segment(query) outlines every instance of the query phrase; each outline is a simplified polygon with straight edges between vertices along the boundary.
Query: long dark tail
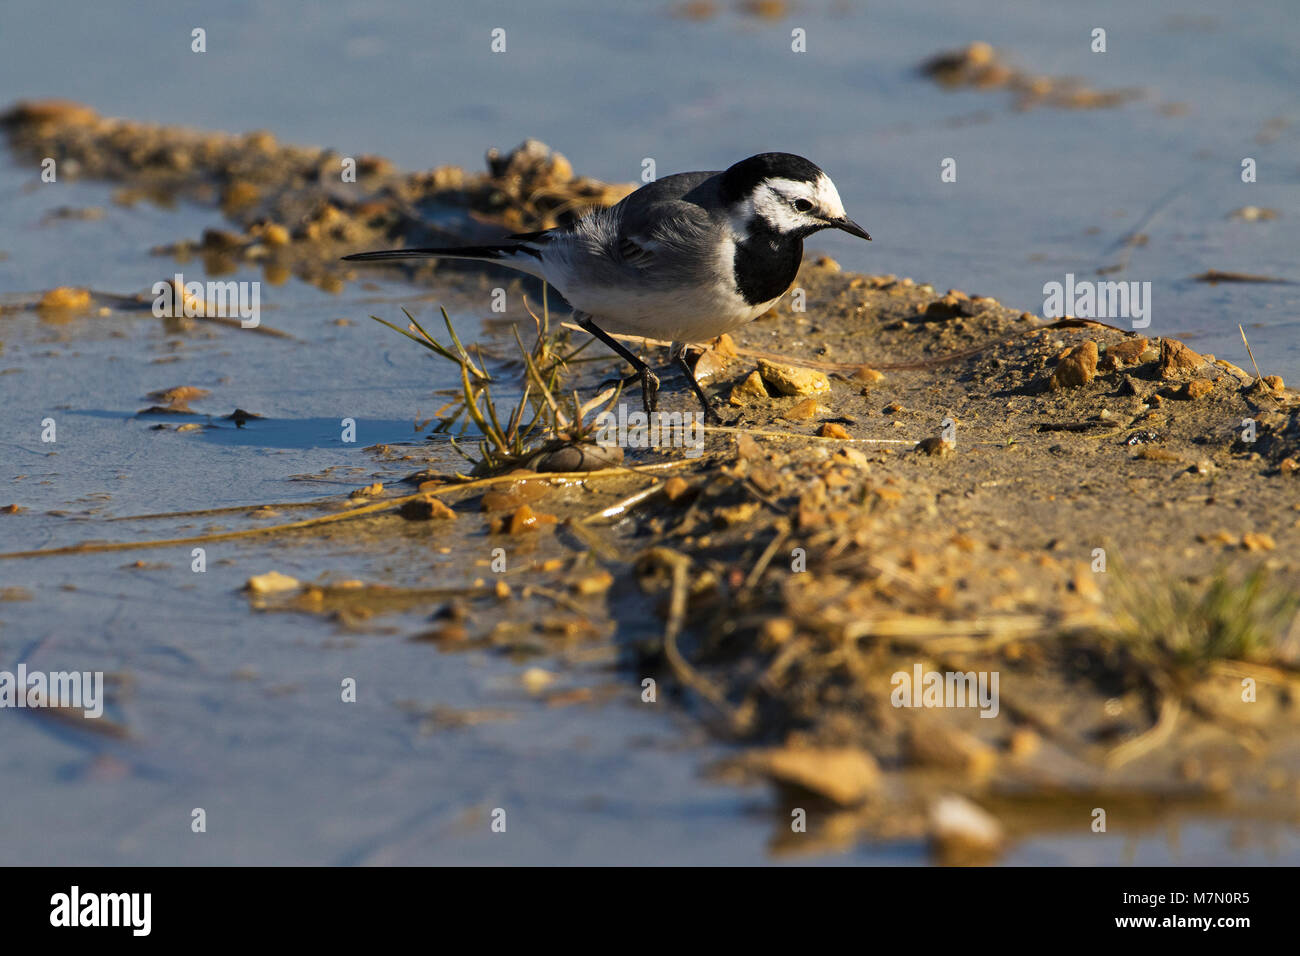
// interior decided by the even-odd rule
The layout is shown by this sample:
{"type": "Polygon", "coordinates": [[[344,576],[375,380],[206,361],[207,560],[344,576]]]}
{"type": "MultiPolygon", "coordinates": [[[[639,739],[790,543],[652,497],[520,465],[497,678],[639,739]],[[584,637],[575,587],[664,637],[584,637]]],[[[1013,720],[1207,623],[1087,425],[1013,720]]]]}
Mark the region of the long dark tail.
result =
{"type": "Polygon", "coordinates": [[[547,240],[547,233],[540,232],[512,237],[512,241],[499,243],[469,246],[438,248],[412,248],[376,251],[352,254],[341,258],[350,261],[378,261],[423,258],[452,258],[496,262],[535,275],[542,275],[542,247],[547,240]]]}

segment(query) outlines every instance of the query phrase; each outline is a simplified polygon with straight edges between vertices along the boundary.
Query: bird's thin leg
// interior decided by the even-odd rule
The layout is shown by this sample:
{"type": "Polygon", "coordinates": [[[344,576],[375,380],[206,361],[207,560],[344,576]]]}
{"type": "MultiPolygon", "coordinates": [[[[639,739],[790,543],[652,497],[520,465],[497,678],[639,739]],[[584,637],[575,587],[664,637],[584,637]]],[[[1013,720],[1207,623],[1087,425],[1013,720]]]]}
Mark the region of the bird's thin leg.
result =
{"type": "Polygon", "coordinates": [[[635,377],[641,382],[643,393],[643,404],[647,413],[653,413],[657,407],[657,394],[660,382],[658,378],[641,359],[593,323],[592,316],[585,313],[575,313],[574,317],[580,326],[598,339],[631,365],[635,371],[635,377]]]}
{"type": "Polygon", "coordinates": [[[719,421],[720,419],[714,411],[702,387],[699,383],[686,359],[685,348],[676,353],[674,360],[683,371],[695,394],[703,407],[704,419],[706,423],[719,421]]]}

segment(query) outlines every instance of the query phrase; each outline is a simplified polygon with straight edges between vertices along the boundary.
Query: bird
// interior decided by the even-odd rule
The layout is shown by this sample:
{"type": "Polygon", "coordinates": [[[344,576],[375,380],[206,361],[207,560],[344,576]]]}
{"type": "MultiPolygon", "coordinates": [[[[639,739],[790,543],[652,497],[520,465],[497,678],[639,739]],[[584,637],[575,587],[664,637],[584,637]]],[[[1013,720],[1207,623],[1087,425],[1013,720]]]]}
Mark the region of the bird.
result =
{"type": "Polygon", "coordinates": [[[660,380],[640,358],[612,336],[622,334],[670,341],[669,359],[683,370],[707,418],[717,417],[685,358],[686,345],[711,341],[766,313],[792,288],[803,257],[803,239],[821,230],[836,229],[868,241],[872,237],[847,215],[833,181],[817,165],[799,155],[771,151],[749,157],[721,171],[684,172],[649,181],[614,205],[589,211],[565,226],[513,235],[497,243],[443,248],[406,248],[358,253],[342,257],[353,262],[421,258],[468,259],[497,263],[540,278],[561,293],[573,309],[574,321],[630,364],[634,371],[624,384],[641,382],[643,406],[649,414],[656,410],[660,380]]]}

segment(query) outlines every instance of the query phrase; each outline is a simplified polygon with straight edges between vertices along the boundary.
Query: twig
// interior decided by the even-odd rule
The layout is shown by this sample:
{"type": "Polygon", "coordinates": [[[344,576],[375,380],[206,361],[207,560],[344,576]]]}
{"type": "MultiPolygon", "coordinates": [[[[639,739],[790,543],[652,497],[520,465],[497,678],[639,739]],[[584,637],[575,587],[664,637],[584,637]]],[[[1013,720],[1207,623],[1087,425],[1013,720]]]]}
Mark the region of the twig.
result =
{"type": "Polygon", "coordinates": [[[286,523],[236,531],[178,538],[128,542],[94,543],[0,554],[0,559],[29,558],[68,554],[99,553],[198,544],[287,532],[362,517],[397,508],[408,502],[436,495],[526,479],[541,480],[585,480],[680,467],[690,461],[684,460],[654,463],[635,468],[621,466],[587,472],[536,473],[515,473],[450,484],[427,491],[386,499],[344,512],[286,523]]]}
{"type": "Polygon", "coordinates": [[[1171,736],[1181,710],[1178,698],[1170,693],[1162,700],[1157,721],[1152,727],[1137,737],[1125,742],[1110,751],[1104,761],[1109,769],[1115,769],[1149,752],[1164,743],[1171,736]]]}
{"type": "Polygon", "coordinates": [[[673,553],[671,557],[672,571],[672,588],[669,613],[665,628],[663,641],[665,656],[674,674],[681,682],[695,691],[707,700],[724,715],[734,729],[737,725],[737,715],[718,688],[689,664],[680,653],[677,642],[686,613],[690,559],[683,555],[673,553]]]}
{"type": "Polygon", "coordinates": [[[916,439],[892,439],[858,438],[841,439],[824,436],[741,427],[704,425],[703,430],[712,432],[745,434],[755,436],[786,438],[830,442],[836,442],[844,444],[865,443],[898,444],[916,445],[916,439]]]}
{"type": "MultiPolygon", "coordinates": [[[[1248,341],[1243,327],[1239,322],[1239,330],[1256,374],[1256,381],[1262,382],[1263,378],[1248,341]]],[[[1281,407],[1281,402],[1272,393],[1270,388],[1267,393],[1273,400],[1276,406],[1281,407]]]]}
{"type": "Polygon", "coordinates": [[[845,628],[844,636],[847,641],[870,637],[883,638],[936,650],[955,651],[969,649],[960,645],[961,641],[984,635],[981,646],[986,647],[1044,632],[1044,620],[1038,615],[1011,615],[999,617],[952,620],[910,615],[903,615],[889,618],[853,622],[845,628]],[[953,647],[954,638],[958,645],[953,647]]]}
{"type": "Polygon", "coordinates": [[[741,592],[749,592],[755,587],[778,550],[787,539],[787,533],[783,531],[778,531],[761,555],[742,584],[741,592]]]}
{"type": "Polygon", "coordinates": [[[526,599],[534,595],[544,598],[565,609],[581,615],[589,615],[589,609],[561,592],[539,585],[526,585],[521,592],[521,596],[526,599]]]}
{"type": "Polygon", "coordinates": [[[1244,327],[1239,322],[1239,331],[1255,370],[1257,379],[1262,379],[1263,377],[1260,371],[1244,331],[1244,327]]]}
{"type": "Polygon", "coordinates": [[[589,524],[597,520],[615,517],[622,514],[635,505],[660,492],[664,486],[664,482],[657,482],[653,485],[633,494],[610,506],[589,515],[579,520],[580,524],[589,524]]]}
{"type": "Polygon", "coordinates": [[[337,498],[328,498],[309,501],[289,502],[277,502],[172,512],[117,516],[103,519],[108,522],[113,522],[194,517],[215,516],[225,514],[244,513],[260,509],[288,510],[326,507],[341,500],[337,498]]]}

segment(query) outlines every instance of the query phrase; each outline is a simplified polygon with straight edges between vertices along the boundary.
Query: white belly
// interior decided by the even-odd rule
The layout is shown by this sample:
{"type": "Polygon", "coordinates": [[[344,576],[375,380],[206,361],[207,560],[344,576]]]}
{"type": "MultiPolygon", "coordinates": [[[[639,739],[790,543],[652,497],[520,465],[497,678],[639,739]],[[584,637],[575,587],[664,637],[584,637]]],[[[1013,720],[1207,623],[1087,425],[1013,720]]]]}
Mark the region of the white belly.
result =
{"type": "Polygon", "coordinates": [[[596,262],[593,267],[591,247],[553,246],[542,262],[546,279],[557,288],[575,309],[587,313],[600,328],[609,333],[642,336],[671,342],[704,343],[743,325],[769,310],[781,297],[752,306],[734,289],[733,274],[735,246],[730,237],[715,247],[713,261],[702,267],[658,255],[653,242],[647,245],[656,258],[638,269],[607,260],[603,249],[613,241],[606,238],[597,244],[596,262]],[[681,283],[664,282],[664,269],[675,269],[681,283]]]}
{"type": "Polygon", "coordinates": [[[635,292],[625,288],[583,288],[576,290],[561,290],[575,308],[590,314],[598,325],[607,332],[644,336],[668,341],[694,343],[704,342],[742,326],[770,309],[778,299],[752,306],[735,294],[711,295],[701,292],[669,294],[649,292],[635,292]]]}

